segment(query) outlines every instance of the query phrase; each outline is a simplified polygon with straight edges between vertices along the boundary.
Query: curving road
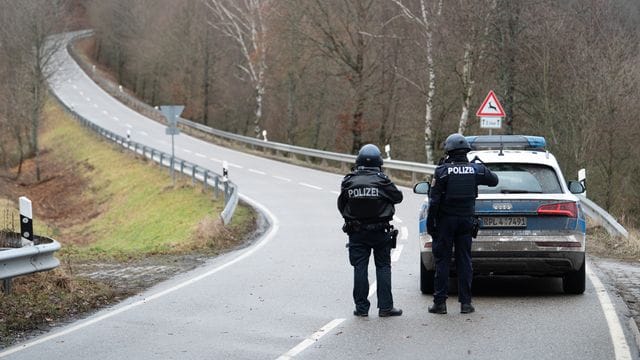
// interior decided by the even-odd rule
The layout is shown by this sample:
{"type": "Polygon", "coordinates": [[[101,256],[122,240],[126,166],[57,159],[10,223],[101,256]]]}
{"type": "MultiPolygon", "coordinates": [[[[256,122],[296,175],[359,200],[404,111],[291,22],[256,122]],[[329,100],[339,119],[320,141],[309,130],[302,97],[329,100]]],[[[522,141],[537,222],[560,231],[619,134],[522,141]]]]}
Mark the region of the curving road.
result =
{"type": "MultiPolygon", "coordinates": [[[[220,168],[222,159],[230,163],[230,176],[239,186],[242,198],[262,211],[270,223],[270,230],[249,247],[215,258],[203,267],[175,278],[88,318],[60,328],[24,344],[0,352],[0,357],[11,359],[325,359],[449,358],[490,359],[632,359],[639,357],[628,330],[618,319],[626,316],[619,300],[607,294],[595,275],[591,275],[583,296],[564,296],[559,279],[480,279],[474,283],[476,313],[467,315],[458,314],[454,295],[449,302],[451,313],[442,317],[428,314],[426,308],[432,298],[420,294],[418,284],[417,210],[422,198],[402,188],[406,200],[398,207],[396,226],[402,229],[398,247],[393,254],[393,284],[395,304],[405,311],[400,318],[379,318],[373,310],[367,319],[352,317],[352,277],[336,202],[341,176],[256,157],[210,144],[185,135],[176,136],[176,156],[215,170],[220,168]]],[[[103,127],[124,136],[129,129],[133,140],[170,153],[170,139],[165,133],[165,127],[134,112],[106,94],[86,76],[63,49],[57,55],[60,68],[51,82],[53,90],[69,107],[103,127]]],[[[372,293],[372,309],[376,302],[372,293]]]]}

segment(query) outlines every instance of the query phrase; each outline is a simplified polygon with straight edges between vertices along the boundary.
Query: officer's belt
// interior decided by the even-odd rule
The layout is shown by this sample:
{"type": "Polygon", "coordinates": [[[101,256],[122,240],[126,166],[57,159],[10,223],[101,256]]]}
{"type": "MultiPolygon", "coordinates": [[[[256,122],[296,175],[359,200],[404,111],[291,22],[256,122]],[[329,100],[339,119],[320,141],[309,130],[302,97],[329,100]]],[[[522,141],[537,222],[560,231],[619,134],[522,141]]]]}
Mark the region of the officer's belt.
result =
{"type": "Polygon", "coordinates": [[[358,221],[347,221],[347,225],[350,230],[357,231],[370,231],[385,230],[391,227],[388,222],[366,223],[362,223],[358,221]]]}

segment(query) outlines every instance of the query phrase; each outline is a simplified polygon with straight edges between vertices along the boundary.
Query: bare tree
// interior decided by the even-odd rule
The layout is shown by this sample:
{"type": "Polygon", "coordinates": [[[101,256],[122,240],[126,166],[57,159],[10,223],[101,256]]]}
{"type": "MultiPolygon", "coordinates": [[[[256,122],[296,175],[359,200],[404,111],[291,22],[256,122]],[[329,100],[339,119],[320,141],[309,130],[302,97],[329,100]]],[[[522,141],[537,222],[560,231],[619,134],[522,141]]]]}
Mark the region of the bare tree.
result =
{"type": "Polygon", "coordinates": [[[254,131],[256,136],[260,136],[262,123],[264,99],[266,92],[265,78],[267,67],[267,54],[268,42],[266,18],[273,4],[273,0],[205,0],[215,19],[209,24],[235,41],[240,50],[245,64],[238,64],[239,68],[247,75],[254,88],[256,106],[255,110],[254,131]]]}
{"type": "Polygon", "coordinates": [[[0,4],[2,11],[3,20],[0,24],[0,32],[7,43],[13,39],[17,41],[16,52],[10,56],[17,56],[22,64],[16,66],[25,66],[24,78],[18,79],[28,86],[30,95],[29,100],[30,118],[29,154],[35,157],[36,171],[36,180],[40,182],[39,146],[38,131],[47,94],[47,82],[56,69],[53,56],[62,44],[48,36],[62,29],[61,25],[64,21],[66,2],[61,0],[52,1],[46,0],[29,0],[19,1],[3,0],[0,4]]]}
{"type": "Polygon", "coordinates": [[[392,0],[401,10],[402,14],[416,26],[424,42],[423,50],[426,58],[426,67],[424,71],[428,74],[428,80],[426,86],[418,83],[403,75],[403,77],[418,88],[425,97],[424,140],[424,149],[427,163],[434,163],[434,145],[433,130],[432,126],[433,122],[433,102],[436,92],[436,73],[434,61],[433,46],[433,36],[436,18],[441,15],[443,5],[442,0],[438,0],[434,10],[430,7],[426,0],[419,0],[419,9],[414,11],[407,6],[400,0],[392,0]]]}

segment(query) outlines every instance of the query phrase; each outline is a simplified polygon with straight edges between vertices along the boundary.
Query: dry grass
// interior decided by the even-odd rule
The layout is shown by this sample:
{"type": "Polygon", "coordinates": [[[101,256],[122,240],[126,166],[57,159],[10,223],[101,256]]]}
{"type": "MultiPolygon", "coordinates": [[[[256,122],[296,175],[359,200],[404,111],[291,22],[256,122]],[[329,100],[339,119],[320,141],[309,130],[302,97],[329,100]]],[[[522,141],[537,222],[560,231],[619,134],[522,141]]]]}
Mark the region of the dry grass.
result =
{"type": "Polygon", "coordinates": [[[616,237],[609,235],[603,227],[594,227],[587,230],[587,251],[590,255],[594,255],[598,257],[640,261],[640,232],[635,229],[628,229],[630,238],[616,237]]]}

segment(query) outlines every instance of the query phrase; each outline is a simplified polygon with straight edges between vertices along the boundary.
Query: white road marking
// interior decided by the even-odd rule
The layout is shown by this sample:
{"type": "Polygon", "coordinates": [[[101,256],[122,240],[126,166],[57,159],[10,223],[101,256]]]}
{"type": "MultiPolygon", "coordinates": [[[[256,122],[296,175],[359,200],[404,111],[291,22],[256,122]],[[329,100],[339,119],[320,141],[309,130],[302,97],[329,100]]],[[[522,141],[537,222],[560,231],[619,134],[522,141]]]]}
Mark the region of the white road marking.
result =
{"type": "Polygon", "coordinates": [[[113,308],[103,311],[105,314],[96,317],[47,336],[17,346],[0,353],[0,358],[35,346],[60,337],[92,325],[142,305],[186,287],[217,273],[226,268],[248,258],[272,240],[279,229],[279,219],[264,206],[252,199],[242,194],[239,194],[240,198],[244,201],[257,208],[264,213],[272,225],[268,233],[252,247],[241,253],[236,257],[227,262],[216,267],[200,275],[196,276],[177,285],[144,298],[119,308],[113,308]]]}
{"type": "Polygon", "coordinates": [[[229,163],[227,164],[231,167],[233,167],[242,169],[244,167],[233,163],[229,163]]]}
{"type": "Polygon", "coordinates": [[[337,191],[331,191],[331,193],[338,195],[341,193],[337,191]]]}
{"type": "Polygon", "coordinates": [[[105,110],[104,110],[101,112],[105,115],[108,115],[108,112],[105,110]]]}
{"type": "Polygon", "coordinates": [[[299,182],[298,184],[303,186],[318,190],[322,190],[322,188],[314,185],[308,184],[303,182],[299,182]]]}
{"type": "Polygon", "coordinates": [[[115,116],[113,116],[112,119],[117,122],[119,122],[119,118],[115,116]]]}
{"type": "Polygon", "coordinates": [[[223,161],[219,159],[211,157],[209,159],[216,162],[222,163],[223,161]]]}
{"type": "Polygon", "coordinates": [[[155,142],[165,145],[168,145],[168,142],[164,140],[160,140],[156,139],[155,142]]]}
{"type": "Polygon", "coordinates": [[[408,239],[408,228],[406,226],[402,226],[401,229],[400,234],[400,238],[401,240],[405,240],[408,239]]]}
{"type": "Polygon", "coordinates": [[[191,152],[192,154],[192,151],[188,149],[183,149],[185,148],[181,149],[185,152],[190,154],[191,152]]]}
{"type": "Polygon", "coordinates": [[[293,348],[283,355],[277,358],[277,360],[285,360],[290,359],[294,357],[303,351],[307,348],[315,343],[321,338],[342,323],[346,319],[342,318],[338,318],[340,319],[335,319],[325,325],[319,330],[301,342],[293,348]]]}
{"type": "Polygon", "coordinates": [[[393,216],[393,220],[397,222],[397,223],[401,223],[403,222],[400,218],[395,215],[393,216]]]}
{"type": "Polygon", "coordinates": [[[91,102],[91,99],[88,97],[87,97],[84,99],[88,102],[91,102]]]}
{"type": "Polygon", "coordinates": [[[287,182],[289,182],[293,181],[291,179],[279,176],[274,176],[276,175],[272,176],[273,178],[281,180],[287,182]]]}
{"type": "Polygon", "coordinates": [[[133,128],[134,127],[130,124],[128,123],[124,125],[129,128],[133,128]]]}
{"type": "Polygon", "coordinates": [[[206,158],[206,155],[199,153],[195,153],[195,156],[203,158],[206,158]]]}
{"type": "Polygon", "coordinates": [[[248,169],[248,171],[253,173],[262,175],[266,175],[266,173],[258,170],[252,169],[248,169]]]}
{"type": "Polygon", "coordinates": [[[397,246],[393,251],[391,255],[391,262],[397,262],[399,259],[403,249],[404,245],[400,244],[401,245],[397,245],[397,246]]]}
{"type": "Polygon", "coordinates": [[[93,106],[94,108],[98,108],[98,104],[94,103],[93,106]]]}
{"type": "Polygon", "coordinates": [[[596,291],[597,296],[603,310],[609,329],[614,348],[615,358],[617,360],[630,360],[631,356],[630,349],[626,341],[625,335],[619,320],[614,306],[605,288],[600,280],[587,263],[586,272],[596,291]]]}
{"type": "Polygon", "coordinates": [[[148,136],[148,133],[144,131],[139,131],[140,134],[144,136],[148,136]]]}
{"type": "Polygon", "coordinates": [[[377,283],[375,280],[374,282],[370,284],[370,289],[368,294],[368,298],[370,298],[377,290],[377,283]]]}
{"type": "MultiPolygon", "coordinates": [[[[77,85],[73,84],[72,83],[72,88],[75,89],[77,89],[77,85]]],[[[69,81],[70,82],[71,82],[70,78],[69,81]]]]}

